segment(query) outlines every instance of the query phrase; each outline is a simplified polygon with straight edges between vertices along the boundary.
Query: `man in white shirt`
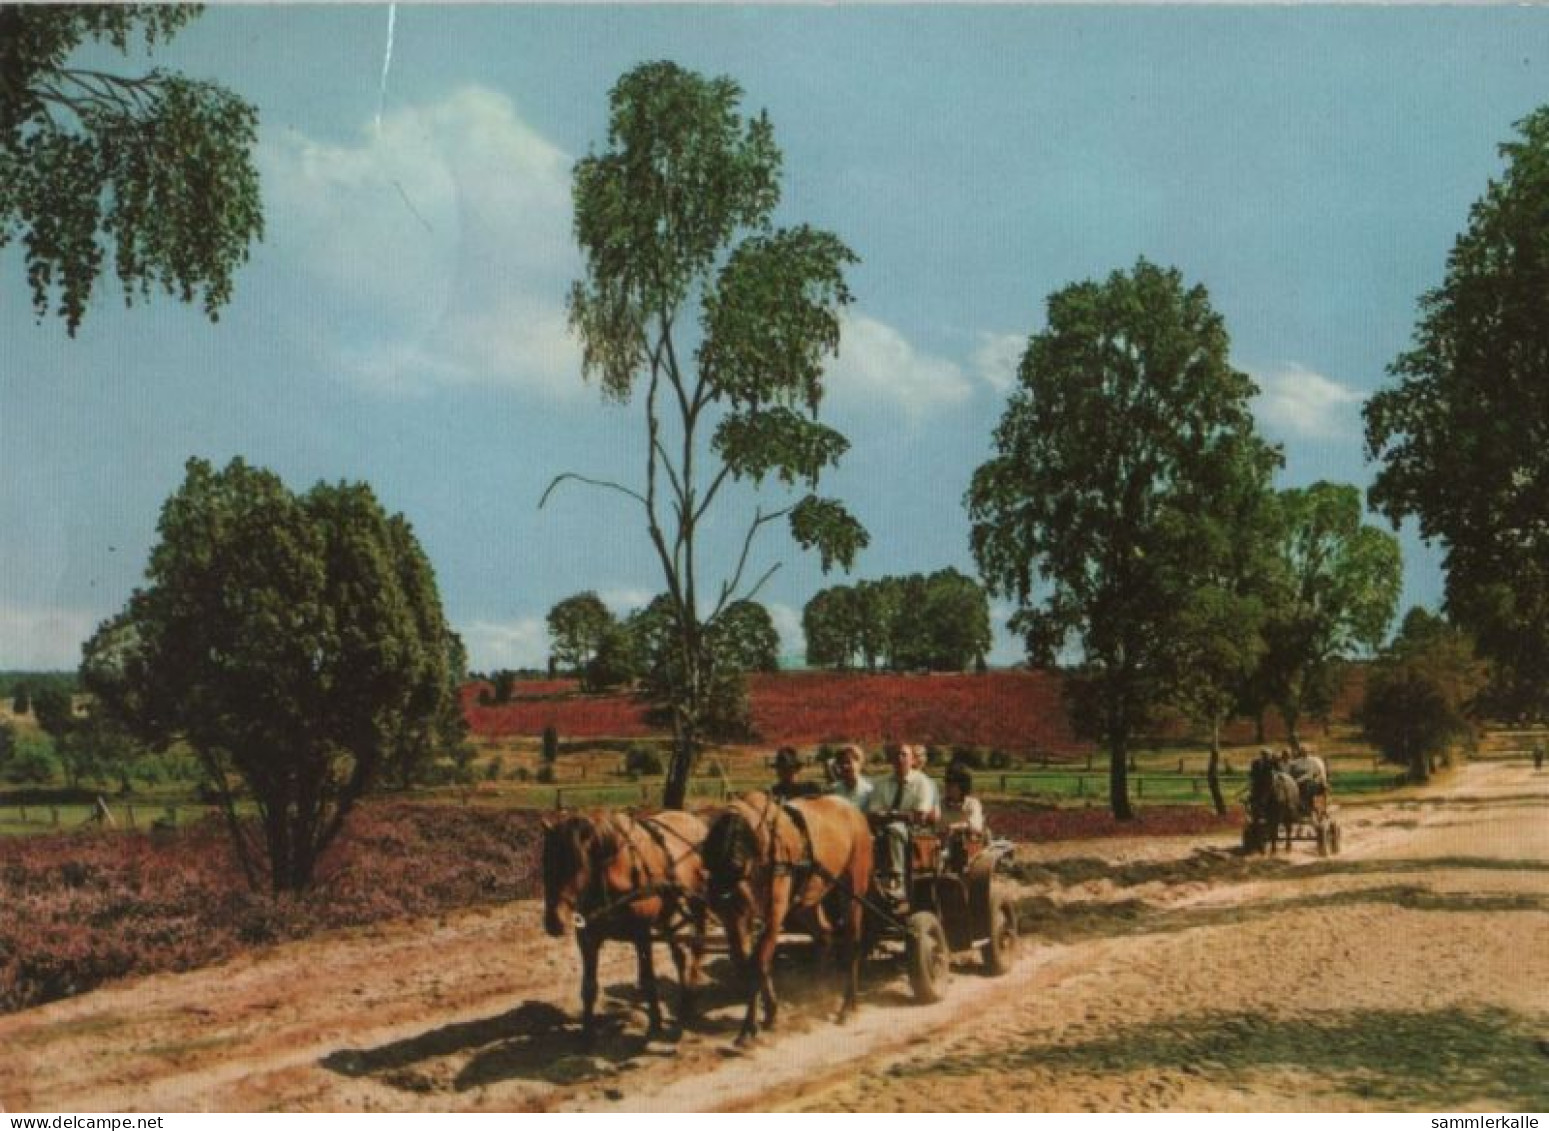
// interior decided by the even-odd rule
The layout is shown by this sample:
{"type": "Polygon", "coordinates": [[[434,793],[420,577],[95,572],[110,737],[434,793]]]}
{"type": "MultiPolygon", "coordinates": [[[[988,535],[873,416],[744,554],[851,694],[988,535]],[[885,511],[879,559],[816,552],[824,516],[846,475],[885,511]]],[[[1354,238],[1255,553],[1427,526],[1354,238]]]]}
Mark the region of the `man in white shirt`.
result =
{"type": "Polygon", "coordinates": [[[874,784],[859,772],[864,760],[864,752],[853,743],[840,748],[834,759],[836,779],[828,791],[833,795],[841,797],[862,810],[866,810],[867,800],[874,790],[874,784]]]}
{"type": "Polygon", "coordinates": [[[938,818],[934,785],[926,775],[913,768],[913,748],[906,746],[889,746],[888,755],[893,772],[889,778],[875,785],[866,803],[865,810],[875,827],[881,825],[887,844],[887,868],[879,871],[879,884],[885,893],[895,899],[902,897],[910,824],[934,824],[938,818]]]}

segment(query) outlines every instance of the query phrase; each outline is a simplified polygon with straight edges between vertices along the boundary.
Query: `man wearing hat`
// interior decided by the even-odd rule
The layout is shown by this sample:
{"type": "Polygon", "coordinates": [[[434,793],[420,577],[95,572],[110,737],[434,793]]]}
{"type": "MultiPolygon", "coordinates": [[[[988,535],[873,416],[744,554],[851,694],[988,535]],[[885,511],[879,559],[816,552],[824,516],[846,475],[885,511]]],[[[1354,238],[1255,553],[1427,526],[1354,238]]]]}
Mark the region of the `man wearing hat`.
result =
{"type": "Polygon", "coordinates": [[[818,796],[823,792],[819,783],[798,781],[797,777],[802,767],[802,761],[796,749],[790,746],[782,746],[776,752],[774,763],[778,781],[768,790],[775,800],[783,802],[797,798],[818,796]]]}

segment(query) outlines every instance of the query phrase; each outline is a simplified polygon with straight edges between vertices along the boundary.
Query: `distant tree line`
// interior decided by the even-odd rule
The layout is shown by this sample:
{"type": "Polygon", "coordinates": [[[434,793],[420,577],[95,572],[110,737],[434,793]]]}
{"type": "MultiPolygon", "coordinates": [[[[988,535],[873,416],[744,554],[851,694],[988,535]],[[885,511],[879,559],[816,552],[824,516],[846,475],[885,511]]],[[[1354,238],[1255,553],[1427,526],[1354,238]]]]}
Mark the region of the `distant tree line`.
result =
{"type": "Polygon", "coordinates": [[[987,593],[979,583],[950,567],[928,575],[892,576],[822,589],[805,605],[802,618],[808,664],[838,669],[961,671],[973,666],[982,671],[992,640],[987,593]]]}
{"type": "MultiPolygon", "coordinates": [[[[552,669],[579,677],[583,691],[597,692],[630,685],[663,707],[670,704],[675,689],[687,676],[682,665],[679,643],[682,627],[674,603],[665,593],[623,618],[617,617],[593,591],[584,591],[554,604],[548,615],[552,669]]],[[[745,674],[778,670],[780,638],[766,607],[746,599],[732,602],[700,626],[707,655],[698,678],[709,680],[704,696],[704,734],[717,738],[748,737],[751,733],[745,674]]],[[[501,688],[496,686],[494,699],[500,701],[501,688]]]]}

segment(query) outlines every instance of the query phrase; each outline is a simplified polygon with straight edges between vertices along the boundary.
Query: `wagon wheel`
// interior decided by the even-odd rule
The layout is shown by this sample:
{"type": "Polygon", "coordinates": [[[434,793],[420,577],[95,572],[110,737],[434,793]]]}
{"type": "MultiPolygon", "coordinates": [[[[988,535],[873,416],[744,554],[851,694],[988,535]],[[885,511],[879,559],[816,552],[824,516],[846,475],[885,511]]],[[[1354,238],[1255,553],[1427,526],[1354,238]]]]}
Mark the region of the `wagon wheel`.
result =
{"type": "Polygon", "coordinates": [[[950,953],[944,929],[936,915],[929,911],[918,911],[910,915],[907,922],[906,954],[910,983],[916,1000],[923,1004],[935,1003],[942,999],[950,974],[950,953]]]}
{"type": "Polygon", "coordinates": [[[989,915],[991,934],[989,940],[981,946],[981,955],[989,975],[996,976],[1008,973],[1015,960],[1018,941],[1018,927],[1015,905],[1000,892],[991,891],[989,902],[989,915]]]}

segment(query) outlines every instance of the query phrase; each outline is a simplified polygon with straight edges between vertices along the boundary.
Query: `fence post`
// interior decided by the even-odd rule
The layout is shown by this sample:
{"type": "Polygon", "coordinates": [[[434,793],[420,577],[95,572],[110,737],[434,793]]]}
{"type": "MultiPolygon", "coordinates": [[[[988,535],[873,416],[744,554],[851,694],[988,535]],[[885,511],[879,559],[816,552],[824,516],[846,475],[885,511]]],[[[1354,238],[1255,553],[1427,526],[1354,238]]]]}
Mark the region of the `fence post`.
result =
{"type": "Polygon", "coordinates": [[[50,809],[52,825],[57,828],[60,822],[58,807],[50,805],[50,809]]]}
{"type": "Polygon", "coordinates": [[[1081,797],[1085,795],[1085,777],[1077,775],[1077,796],[1081,797]]]}
{"type": "Polygon", "coordinates": [[[1003,773],[1000,777],[1000,793],[1007,793],[1007,776],[1003,773]]]}
{"type": "Polygon", "coordinates": [[[555,788],[555,799],[554,806],[557,811],[563,809],[562,796],[563,792],[562,788],[555,788]]]}
{"type": "Polygon", "coordinates": [[[1137,798],[1143,798],[1144,794],[1144,790],[1145,778],[1136,776],[1137,798]]]}

